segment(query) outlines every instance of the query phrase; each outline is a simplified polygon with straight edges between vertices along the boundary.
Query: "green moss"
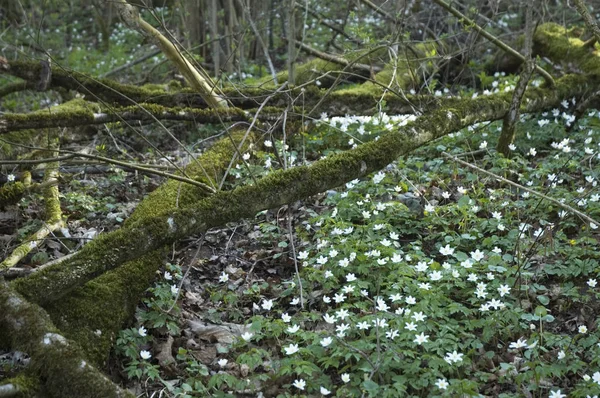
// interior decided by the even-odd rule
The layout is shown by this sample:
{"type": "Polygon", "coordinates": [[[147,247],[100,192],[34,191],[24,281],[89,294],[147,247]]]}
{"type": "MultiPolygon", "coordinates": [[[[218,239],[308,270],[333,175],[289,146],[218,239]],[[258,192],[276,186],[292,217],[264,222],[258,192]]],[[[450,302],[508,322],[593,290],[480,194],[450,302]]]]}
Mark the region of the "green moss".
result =
{"type": "MultiPolygon", "coordinates": [[[[207,195],[201,188],[187,184],[183,184],[177,181],[169,180],[149,195],[147,199],[140,203],[125,225],[129,225],[141,219],[158,215],[178,207],[187,207],[207,195]]],[[[231,159],[236,151],[231,140],[238,146],[247,131],[243,130],[234,130],[231,135],[231,139],[225,138],[218,141],[199,158],[197,162],[191,162],[185,169],[187,175],[210,186],[218,186],[231,159]]],[[[251,133],[240,152],[245,152],[250,144],[254,141],[254,137],[251,133]]]]}
{"type": "MultiPolygon", "coordinates": [[[[90,98],[94,99],[98,96],[106,101],[111,102],[131,104],[132,101],[141,102],[149,98],[164,96],[167,92],[163,89],[156,87],[152,87],[144,88],[132,85],[121,84],[112,80],[95,78],[79,72],[52,67],[52,87],[56,86],[78,91],[90,98]]],[[[41,66],[38,62],[26,61],[11,61],[9,73],[24,80],[37,82],[39,78],[41,66]]]]}
{"type": "Polygon", "coordinates": [[[167,107],[159,104],[151,103],[142,103],[142,104],[123,107],[113,107],[104,109],[104,112],[109,113],[117,112],[126,118],[130,118],[138,120],[151,120],[164,118],[167,114],[169,119],[177,120],[178,119],[189,120],[189,115],[192,115],[198,123],[220,123],[229,121],[248,120],[250,117],[242,110],[238,108],[232,108],[206,109],[187,107],[167,107]]]}
{"type": "Polygon", "coordinates": [[[591,48],[585,46],[583,41],[578,38],[571,37],[568,30],[560,25],[553,23],[546,23],[539,26],[534,35],[534,48],[537,53],[548,57],[556,62],[561,62],[565,64],[574,64],[584,72],[589,74],[600,75],[600,61],[597,47],[591,48]]]}
{"type": "Polygon", "coordinates": [[[4,208],[6,206],[16,204],[23,196],[26,191],[26,186],[22,182],[6,183],[0,189],[0,208],[4,208]]]}
{"type": "Polygon", "coordinates": [[[8,113],[4,114],[0,120],[0,132],[27,129],[37,129],[50,126],[54,127],[56,126],[65,127],[81,125],[86,123],[93,124],[94,118],[94,113],[93,109],[98,107],[81,99],[74,99],[63,104],[44,110],[23,114],[14,114],[8,113]]]}
{"type": "Polygon", "coordinates": [[[158,250],[123,265],[89,282],[84,286],[75,290],[67,297],[45,307],[57,327],[62,331],[65,336],[78,342],[88,358],[98,366],[105,367],[110,350],[115,341],[116,335],[133,313],[141,296],[155,277],[156,270],[160,267],[165,256],[165,251],[158,250]]]}
{"type": "MultiPolygon", "coordinates": [[[[189,206],[205,196],[204,192],[193,186],[176,182],[167,182],[140,204],[123,229],[102,236],[85,246],[78,256],[79,260],[74,264],[70,264],[74,269],[93,266],[93,274],[101,276],[74,290],[66,298],[44,305],[54,321],[66,335],[82,345],[88,357],[100,365],[105,362],[114,337],[125,321],[131,316],[140,296],[148,286],[161,262],[161,255],[157,251],[132,262],[128,262],[109,272],[103,272],[122,262],[123,256],[136,257],[148,251],[145,247],[161,247],[162,244],[152,238],[163,236],[168,232],[167,223],[155,221],[151,218],[175,208],[179,197],[179,207],[189,206]],[[132,237],[139,238],[138,244],[134,244],[139,251],[127,249],[132,237]],[[135,223],[149,220],[151,221],[144,223],[143,232],[136,233],[135,223]],[[104,261],[108,255],[114,261],[104,261]]],[[[235,150],[228,137],[219,141],[199,158],[199,162],[209,174],[209,178],[219,181],[235,150]]],[[[25,292],[36,301],[45,296],[47,282],[46,277],[54,272],[49,272],[48,275],[38,275],[13,282],[15,288],[25,292]]],[[[205,182],[209,180],[194,162],[187,167],[187,172],[194,177],[205,182]]],[[[246,132],[237,130],[231,134],[237,146],[246,132]]],[[[241,150],[245,150],[253,138],[252,133],[241,150]]]]}
{"type": "Polygon", "coordinates": [[[14,397],[23,398],[28,398],[39,397],[40,391],[40,383],[39,378],[24,373],[17,376],[0,381],[0,386],[5,385],[12,384],[16,389],[19,393],[14,397]]]}
{"type": "Polygon", "coordinates": [[[31,359],[28,370],[33,375],[39,375],[43,383],[43,388],[50,396],[63,397],[128,397],[134,396],[122,390],[104,376],[95,368],[83,361],[83,355],[77,345],[60,335],[46,313],[39,307],[27,301],[7,286],[5,282],[0,281],[0,322],[4,325],[0,333],[0,341],[7,341],[12,348],[26,352],[30,355],[31,359]]]}

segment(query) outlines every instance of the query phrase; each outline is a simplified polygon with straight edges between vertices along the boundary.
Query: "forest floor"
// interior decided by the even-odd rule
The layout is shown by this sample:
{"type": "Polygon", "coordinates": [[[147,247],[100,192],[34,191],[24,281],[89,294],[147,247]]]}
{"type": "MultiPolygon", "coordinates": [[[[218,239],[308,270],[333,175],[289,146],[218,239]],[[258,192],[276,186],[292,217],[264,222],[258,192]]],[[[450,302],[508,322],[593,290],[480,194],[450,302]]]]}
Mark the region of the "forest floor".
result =
{"type": "MultiPolygon", "coordinates": [[[[600,116],[592,110],[569,130],[571,103],[565,103],[562,110],[523,116],[510,160],[492,150],[499,133],[500,123],[482,124],[448,136],[401,159],[375,175],[294,204],[187,239],[175,246],[131,325],[121,333],[112,362],[112,375],[128,382],[138,393],[152,396],[159,391],[172,396],[289,396],[294,394],[352,396],[454,396],[479,393],[488,396],[561,396],[559,390],[578,397],[600,392],[598,311],[599,235],[596,224],[587,223],[571,211],[535,194],[541,192],[600,221],[599,177],[600,116]],[[521,185],[519,189],[444,156],[444,152],[521,185]]],[[[68,231],[47,240],[19,265],[32,268],[77,249],[98,234],[118,228],[140,200],[161,183],[160,179],[114,169],[88,167],[86,171],[68,175],[69,183],[61,189],[61,204],[68,221],[68,231]]],[[[272,146],[291,167],[375,138],[394,125],[406,122],[406,117],[377,116],[373,118],[321,118],[307,135],[289,140],[289,149],[275,139],[272,146]]],[[[40,226],[44,200],[34,195],[0,214],[2,239],[7,242],[4,256],[21,239],[40,226]]],[[[123,133],[102,131],[96,137],[97,149],[112,141],[108,155],[168,166],[168,162],[123,133]]],[[[251,181],[250,174],[259,175],[279,166],[271,153],[248,152],[249,168],[232,168],[228,188],[251,181]]],[[[172,146],[168,152],[171,162],[185,164],[184,152],[172,146]]],[[[189,134],[181,139],[198,152],[201,139],[189,134]]]]}

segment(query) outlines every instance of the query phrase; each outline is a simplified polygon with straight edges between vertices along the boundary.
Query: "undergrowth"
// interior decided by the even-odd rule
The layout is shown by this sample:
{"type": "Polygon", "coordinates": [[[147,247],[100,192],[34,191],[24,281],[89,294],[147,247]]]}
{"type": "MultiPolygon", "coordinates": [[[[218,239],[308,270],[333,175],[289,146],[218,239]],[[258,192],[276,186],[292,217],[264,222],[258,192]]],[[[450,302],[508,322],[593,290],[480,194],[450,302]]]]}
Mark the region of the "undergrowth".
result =
{"type": "MultiPolygon", "coordinates": [[[[262,227],[281,254],[272,260],[290,263],[291,273],[277,284],[257,281],[241,291],[224,270],[208,289],[207,299],[215,305],[223,321],[237,322],[243,313],[246,328],[232,344],[219,345],[218,355],[209,363],[199,364],[186,348],[178,348],[177,366],[184,375],[180,383],[161,383],[171,396],[345,396],[410,397],[435,396],[564,397],[586,397],[600,393],[599,335],[597,324],[598,225],[584,221],[571,211],[526,190],[505,183],[440,156],[444,151],[549,197],[599,220],[598,167],[598,112],[592,111],[568,131],[573,121],[568,112],[574,104],[563,103],[564,109],[522,117],[518,138],[508,159],[491,150],[499,135],[500,123],[481,124],[446,137],[365,179],[353,181],[323,196],[325,207],[314,210],[312,219],[296,222],[296,241],[290,242],[286,230],[264,221],[262,227]]],[[[410,120],[405,117],[391,118],[381,114],[374,118],[327,118],[325,114],[310,132],[286,149],[281,142],[268,142],[265,151],[245,155],[250,167],[239,166],[233,173],[243,180],[279,166],[278,159],[287,158],[286,167],[311,161],[334,150],[348,149],[410,120]]],[[[162,377],[147,349],[154,325],[145,314],[140,325],[123,332],[121,339],[131,345],[124,352],[130,376],[158,381],[162,377]]],[[[149,293],[152,301],[174,294],[163,281],[149,293]]],[[[164,330],[154,333],[155,339],[164,339],[164,330]]],[[[213,312],[204,319],[220,319],[213,312]]]]}

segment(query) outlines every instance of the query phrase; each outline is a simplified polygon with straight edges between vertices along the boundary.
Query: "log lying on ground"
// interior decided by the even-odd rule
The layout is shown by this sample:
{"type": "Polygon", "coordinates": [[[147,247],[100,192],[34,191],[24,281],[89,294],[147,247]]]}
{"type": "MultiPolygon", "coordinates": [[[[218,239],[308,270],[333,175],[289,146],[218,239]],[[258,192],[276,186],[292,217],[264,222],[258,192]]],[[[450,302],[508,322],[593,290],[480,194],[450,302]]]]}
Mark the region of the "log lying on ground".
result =
{"type": "MultiPolygon", "coordinates": [[[[72,290],[107,271],[142,254],[191,235],[203,232],[207,229],[246,217],[253,217],[257,212],[287,204],[336,187],[346,182],[382,168],[404,154],[437,138],[478,122],[502,119],[510,104],[510,94],[502,93],[490,96],[463,100],[460,107],[440,109],[418,118],[415,122],[383,135],[380,139],[360,146],[356,149],[334,155],[310,165],[275,172],[257,181],[256,185],[247,185],[228,192],[219,192],[190,207],[156,216],[143,218],[117,231],[101,236],[64,264],[47,268],[26,278],[12,282],[15,288],[33,302],[43,304],[58,300],[72,290]]],[[[560,79],[554,89],[531,88],[524,97],[523,112],[538,111],[558,106],[564,98],[579,98],[598,85],[598,78],[569,75],[560,79]]]]}
{"type": "Polygon", "coordinates": [[[45,307],[54,323],[64,336],[78,343],[84,353],[87,360],[102,368],[106,367],[109,353],[116,339],[118,333],[132,316],[143,294],[151,284],[156,277],[156,272],[168,257],[165,249],[156,250],[133,261],[128,262],[79,288],[71,292],[68,296],[45,307]]]}
{"type": "MultiPolygon", "coordinates": [[[[104,274],[72,292],[62,299],[45,306],[46,311],[64,336],[77,342],[82,349],[86,359],[98,366],[106,366],[110,350],[114,343],[117,334],[127,320],[131,318],[142,295],[156,275],[157,269],[163,264],[166,257],[166,250],[162,249],[154,251],[104,274]]],[[[229,138],[220,139],[195,162],[190,164],[185,170],[188,175],[207,184],[220,180],[238,146],[240,151],[245,151],[255,138],[251,133],[242,144],[245,131],[234,131],[229,138]]],[[[194,186],[170,180],[156,190],[138,206],[127,222],[177,208],[186,207],[206,196],[206,192],[194,186]]],[[[1,335],[0,342],[8,343],[1,335]]]]}
{"type": "Polygon", "coordinates": [[[47,314],[38,306],[27,301],[10,287],[6,282],[0,279],[0,341],[9,342],[11,347],[28,353],[31,359],[29,366],[37,372],[43,381],[43,387],[47,393],[54,397],[75,398],[87,397],[108,398],[133,397],[136,396],[116,386],[94,367],[85,361],[83,354],[73,342],[66,339],[52,323],[47,314]]]}
{"type": "MultiPolygon", "coordinates": [[[[78,99],[44,110],[28,113],[5,113],[0,116],[0,135],[15,131],[50,128],[85,126],[117,122],[155,122],[164,120],[177,121],[188,121],[200,124],[217,124],[241,121],[250,123],[258,109],[243,110],[239,108],[215,109],[208,109],[173,107],[165,107],[160,105],[144,103],[135,106],[107,108],[99,111],[98,104],[78,99]]],[[[442,105],[449,105],[458,100],[449,98],[438,98],[409,96],[415,101],[414,105],[407,105],[407,100],[402,104],[391,96],[387,94],[392,103],[392,114],[403,114],[414,113],[416,107],[422,111],[428,108],[436,108],[442,105]]],[[[361,86],[331,93],[339,102],[342,94],[350,99],[368,98],[370,102],[365,103],[374,103],[373,93],[378,92],[382,93],[384,85],[367,82],[361,86]]],[[[362,103],[360,110],[355,106],[359,103],[353,100],[353,105],[341,102],[329,116],[348,114],[350,110],[355,115],[371,115],[376,111],[362,103]]],[[[256,117],[256,121],[276,121],[286,108],[268,106],[262,108],[260,113],[256,117]]],[[[288,119],[302,119],[307,117],[301,108],[297,107],[288,111],[288,119]]],[[[388,83],[392,74],[387,69],[384,74],[388,75],[388,83]]],[[[331,103],[332,99],[326,99],[323,103],[331,103]]],[[[313,113],[324,107],[320,106],[313,113]]],[[[333,110],[333,106],[327,108],[333,110]]]]}
{"type": "Polygon", "coordinates": [[[13,205],[19,202],[23,196],[27,191],[27,185],[22,182],[18,181],[19,182],[4,184],[0,189],[0,210],[6,206],[13,205]]]}
{"type": "MultiPolygon", "coordinates": [[[[160,85],[137,86],[118,83],[109,79],[97,79],[83,73],[68,70],[53,66],[50,88],[59,88],[77,91],[91,101],[99,100],[112,104],[131,106],[138,103],[155,104],[167,107],[176,107],[207,108],[206,104],[200,95],[188,89],[173,92],[160,85]]],[[[267,105],[275,107],[287,107],[291,99],[301,98],[305,109],[320,105],[313,111],[317,114],[325,112],[331,115],[358,114],[372,113],[376,111],[376,103],[381,100],[381,93],[369,91],[345,92],[341,94],[320,89],[315,85],[282,90],[274,95],[271,87],[263,88],[224,88],[224,93],[233,107],[247,110],[257,108],[267,97],[272,96],[267,105]]],[[[30,82],[36,82],[39,78],[41,67],[39,63],[31,61],[14,61],[0,60],[0,72],[12,75],[30,82]]],[[[439,106],[439,100],[426,97],[405,99],[389,94],[385,99],[390,114],[412,113],[412,107],[439,106]]],[[[335,64],[336,71],[340,70],[339,65],[335,64]]],[[[312,70],[310,66],[306,70],[312,70]]]]}
{"type": "MultiPolygon", "coordinates": [[[[430,139],[437,137],[476,122],[502,117],[508,106],[510,97],[506,95],[496,95],[475,100],[457,100],[435,112],[421,118],[415,123],[381,138],[383,151],[378,156],[378,148],[374,143],[366,145],[355,151],[330,158],[328,162],[316,162],[318,167],[293,169],[285,173],[278,173],[263,180],[256,186],[243,187],[233,192],[218,194],[184,210],[153,217],[152,207],[146,207],[145,216],[129,223],[127,228],[157,225],[174,227],[176,231],[170,231],[167,240],[172,240],[178,238],[174,232],[189,227],[186,233],[203,230],[209,222],[216,220],[223,222],[255,211],[251,209],[241,209],[246,201],[256,207],[273,206],[284,201],[298,199],[364,174],[392,161],[398,156],[430,139]],[[193,224],[195,217],[206,217],[207,222],[193,224]],[[257,206],[256,202],[265,199],[264,206],[257,206]],[[297,175],[299,187],[292,186],[297,175]],[[341,172],[339,178],[331,177],[337,172],[341,172]],[[276,196],[281,188],[282,198],[276,196]],[[345,165],[351,169],[346,172],[345,165]],[[218,213],[224,209],[223,215],[218,213]],[[323,177],[322,183],[318,177],[323,177]]],[[[598,83],[597,77],[575,76],[567,76],[558,81],[556,90],[532,89],[527,92],[522,112],[539,111],[557,106],[562,99],[585,95],[587,90],[597,90],[598,83]]],[[[40,279],[27,281],[23,280],[20,287],[25,290],[54,283],[57,274],[51,273],[47,281],[40,279]]],[[[121,250],[115,254],[122,259],[109,257],[110,252],[98,254],[97,261],[111,260],[122,261],[126,257],[121,250]]],[[[60,300],[48,305],[60,308],[60,300]]],[[[139,256],[141,252],[134,247],[134,256],[139,256]]],[[[93,297],[85,296],[86,300],[93,304],[93,297]]],[[[105,274],[96,280],[98,282],[109,274],[105,274]]],[[[334,105],[339,109],[347,105],[334,105]]],[[[82,283],[85,278],[74,282],[82,283]]],[[[159,233],[165,229],[157,228],[159,233]]]]}
{"type": "MultiPolygon", "coordinates": [[[[251,121],[249,113],[238,108],[208,109],[183,108],[179,107],[170,108],[155,104],[142,104],[138,106],[120,107],[109,109],[102,109],[96,104],[76,99],[48,109],[24,114],[6,113],[0,116],[0,134],[18,130],[84,126],[116,122],[140,121],[145,122],[158,120],[193,121],[202,124],[210,123],[215,124],[239,121],[251,121]]],[[[264,113],[258,118],[275,118],[271,113],[264,113]]]]}
{"type": "MultiPolygon", "coordinates": [[[[125,263],[117,268],[104,274],[72,292],[62,299],[44,306],[57,327],[69,338],[79,343],[88,359],[99,366],[104,366],[108,359],[109,352],[119,331],[132,316],[138,303],[144,292],[156,276],[156,272],[166,259],[165,249],[158,249],[147,255],[125,263]]],[[[254,135],[250,134],[242,145],[245,131],[233,131],[231,135],[218,141],[194,162],[189,164],[185,170],[187,175],[209,185],[218,184],[236,151],[237,146],[242,153],[255,141],[254,135]]],[[[206,197],[206,192],[196,186],[169,180],[154,191],[140,203],[125,224],[129,225],[137,220],[155,216],[177,208],[185,208],[206,197]]],[[[93,241],[87,245],[94,245],[93,241]]]]}
{"type": "Polygon", "coordinates": [[[568,63],[572,67],[589,74],[600,75],[600,64],[598,56],[598,51],[595,47],[591,48],[583,41],[578,38],[570,37],[569,32],[565,27],[554,23],[546,23],[537,27],[536,31],[533,37],[534,52],[550,58],[555,62],[568,63]]]}

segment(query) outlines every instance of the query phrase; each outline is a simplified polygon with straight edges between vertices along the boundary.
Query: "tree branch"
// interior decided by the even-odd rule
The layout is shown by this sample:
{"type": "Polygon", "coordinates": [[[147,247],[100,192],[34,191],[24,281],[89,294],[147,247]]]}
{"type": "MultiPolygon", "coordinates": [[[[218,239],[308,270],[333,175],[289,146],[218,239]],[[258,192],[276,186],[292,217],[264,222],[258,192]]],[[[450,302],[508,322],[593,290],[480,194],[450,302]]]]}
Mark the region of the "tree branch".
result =
{"type": "MultiPolygon", "coordinates": [[[[461,105],[454,108],[442,108],[420,117],[412,123],[381,136],[379,140],[364,144],[355,149],[331,156],[310,165],[275,172],[259,180],[253,185],[242,186],[232,191],[220,191],[188,208],[169,212],[163,215],[139,219],[136,223],[100,237],[82,249],[68,264],[64,263],[59,267],[50,267],[25,279],[14,281],[13,285],[17,290],[36,303],[45,303],[59,299],[77,287],[126,261],[136,258],[141,254],[191,235],[204,232],[209,228],[254,215],[260,211],[296,201],[338,186],[353,179],[381,169],[402,155],[437,138],[478,122],[501,119],[507,112],[511,97],[503,92],[495,95],[462,100],[461,105]]],[[[533,88],[526,93],[524,111],[531,112],[555,107],[566,97],[578,97],[598,83],[587,76],[575,76],[569,75],[558,80],[556,90],[533,88]]]]}
{"type": "MultiPolygon", "coordinates": [[[[523,55],[482,28],[473,20],[469,18],[443,0],[432,0],[445,9],[461,21],[467,28],[471,28],[475,30],[492,43],[509,54],[519,59],[523,62],[526,62],[526,58],[523,55]]],[[[553,78],[549,73],[536,64],[535,68],[536,72],[540,74],[545,80],[549,87],[553,87],[555,83],[553,78]]]]}
{"type": "Polygon", "coordinates": [[[590,223],[600,226],[600,222],[593,219],[587,215],[568,205],[534,190],[504,178],[486,170],[480,168],[472,164],[462,160],[443,151],[442,155],[456,162],[473,169],[483,174],[485,174],[498,180],[528,192],[534,195],[542,198],[555,204],[560,207],[573,213],[590,223]]]}
{"type": "Polygon", "coordinates": [[[591,43],[592,48],[595,41],[600,43],[600,28],[597,23],[589,12],[584,0],[573,0],[575,7],[579,13],[582,17],[587,28],[591,31],[593,35],[595,40],[591,43]]]}
{"type": "Polygon", "coordinates": [[[136,396],[117,386],[113,383],[94,367],[85,361],[79,348],[60,334],[49,318],[47,313],[37,305],[28,302],[16,292],[0,277],[0,341],[30,355],[31,359],[30,367],[40,374],[43,381],[46,392],[53,396],[68,398],[132,398],[136,396]]]}

